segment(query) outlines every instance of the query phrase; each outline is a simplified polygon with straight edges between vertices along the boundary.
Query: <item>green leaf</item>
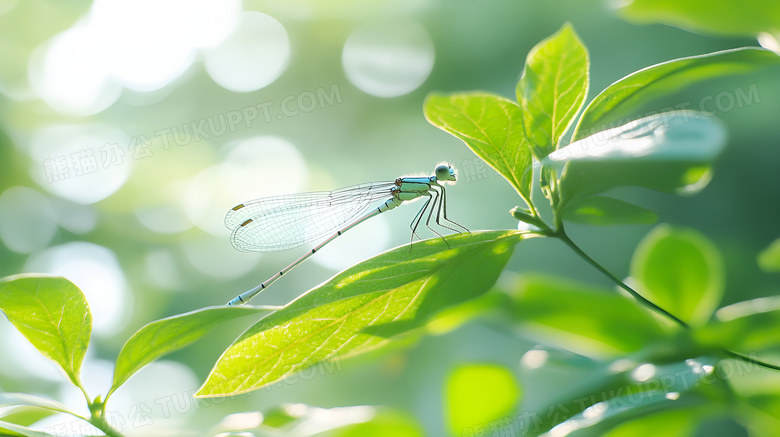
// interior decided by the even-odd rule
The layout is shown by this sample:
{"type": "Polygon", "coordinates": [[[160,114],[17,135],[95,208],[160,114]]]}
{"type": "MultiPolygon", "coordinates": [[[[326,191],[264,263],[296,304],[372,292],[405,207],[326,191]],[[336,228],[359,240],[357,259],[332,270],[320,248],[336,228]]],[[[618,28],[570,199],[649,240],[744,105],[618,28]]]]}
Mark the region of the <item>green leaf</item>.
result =
{"type": "MultiPolygon", "coordinates": [[[[608,87],[592,100],[584,110],[573,135],[572,142],[614,126],[615,121],[633,115],[649,100],[672,94],[688,86],[710,78],[753,71],[760,67],[780,64],[780,56],[770,51],[757,48],[740,48],[702,55],[682,58],[654,65],[635,72],[619,80],[608,87]]],[[[752,99],[753,95],[747,94],[745,99],[752,99]]]]}
{"type": "MultiPolygon", "coordinates": [[[[271,431],[260,435],[293,435],[303,437],[309,436],[326,437],[360,437],[364,436],[379,437],[416,437],[425,435],[422,429],[416,420],[408,414],[398,410],[364,405],[359,406],[328,408],[321,408],[298,403],[299,404],[283,404],[270,410],[264,411],[262,424],[259,430],[271,431]]],[[[217,425],[216,429],[226,431],[237,430],[230,426],[231,419],[229,415],[223,422],[229,423],[217,425]]]]}
{"type": "Polygon", "coordinates": [[[516,89],[517,99],[523,109],[523,119],[526,136],[532,146],[531,150],[539,161],[558,147],[560,139],[572,123],[576,115],[582,107],[587,96],[589,80],[588,75],[589,62],[587,50],[579,39],[570,25],[566,24],[555,34],[536,45],[528,54],[523,73],[516,89]]]}
{"type": "Polygon", "coordinates": [[[486,428],[489,423],[512,415],[521,395],[521,391],[515,376],[505,367],[493,364],[482,363],[460,365],[451,371],[447,378],[445,392],[447,421],[452,435],[480,435],[475,428],[486,428]]]}
{"type": "Polygon", "coordinates": [[[185,347],[196,341],[223,323],[240,317],[265,313],[272,311],[277,308],[256,306],[246,306],[228,307],[224,306],[206,308],[155,321],[144,326],[131,337],[122,348],[117,360],[112,387],[109,394],[117,389],[132,375],[146,365],[164,355],[185,347]]]}
{"type": "Polygon", "coordinates": [[[35,275],[18,275],[0,279],[0,310],[4,312],[9,321],[22,333],[39,352],[60,366],[74,385],[80,386],[79,373],[90,339],[92,326],[92,318],[87,301],[81,291],[72,283],[64,278],[35,275]]]}
{"type": "Polygon", "coordinates": [[[780,33],[780,3],[766,0],[744,0],[737,2],[730,0],[632,0],[634,1],[620,3],[619,11],[625,18],[638,23],[664,23],[693,31],[724,35],[757,36],[762,32],[766,32],[775,34],[780,33]]]}
{"type": "Polygon", "coordinates": [[[556,206],[560,214],[568,202],[622,186],[638,186],[665,192],[693,193],[703,188],[710,179],[709,166],[723,148],[726,136],[724,127],[717,119],[689,111],[677,111],[643,118],[620,127],[596,134],[553,152],[541,162],[543,172],[548,169],[555,177],[550,185],[560,200],[556,206]]]}
{"type": "Polygon", "coordinates": [[[596,225],[637,224],[651,224],[657,221],[658,217],[656,213],[652,211],[636,205],[613,198],[601,196],[591,196],[569,203],[563,211],[562,215],[563,219],[577,223],[596,225]]]}
{"type": "Polygon", "coordinates": [[[522,110],[516,103],[502,97],[484,93],[469,93],[448,95],[432,94],[428,96],[424,105],[424,112],[427,119],[431,124],[455,136],[465,142],[470,149],[505,178],[524,199],[529,199],[532,171],[532,160],[530,148],[523,129],[522,110]]]}
{"type": "Polygon", "coordinates": [[[701,325],[706,322],[721,300],[724,284],[724,275],[723,264],[720,253],[710,240],[698,232],[690,229],[676,228],[666,225],[658,225],[638,245],[631,262],[631,275],[638,283],[640,291],[646,298],[683,320],[693,325],[701,325]]]}
{"type": "Polygon", "coordinates": [[[695,332],[695,337],[700,343],[748,353],[754,353],[770,349],[777,350],[780,346],[780,296],[773,296],[740,302],[719,309],[715,314],[715,319],[695,332]]]}
{"type": "Polygon", "coordinates": [[[697,396],[681,395],[680,399],[667,399],[665,390],[649,391],[641,396],[631,395],[614,398],[596,404],[552,429],[548,435],[567,437],[604,436],[608,437],[653,435],[674,436],[691,436],[685,430],[696,427],[707,414],[703,399],[697,396]]]}
{"type": "Polygon", "coordinates": [[[649,312],[639,306],[634,300],[610,290],[606,290],[544,276],[525,275],[519,280],[517,288],[510,292],[514,302],[510,310],[530,337],[537,335],[545,342],[590,357],[603,357],[618,356],[637,351],[665,337],[665,331],[649,312]]]}
{"type": "Polygon", "coordinates": [[[282,309],[265,318],[245,332],[219,359],[197,396],[222,396],[250,391],[278,381],[320,361],[338,359],[363,352],[386,343],[390,337],[409,332],[426,324],[430,318],[444,308],[479,296],[493,284],[511,255],[514,245],[525,237],[518,231],[492,231],[447,237],[446,244],[442,238],[431,239],[389,251],[344,271],[320,287],[308,292],[282,309]]]}
{"type": "Polygon", "coordinates": [[[647,435],[662,435],[665,437],[688,437],[693,435],[701,418],[699,414],[691,414],[690,409],[674,409],[648,415],[620,424],[605,434],[604,437],[631,437],[647,435]]]}
{"type": "MultiPolygon", "coordinates": [[[[0,407],[15,407],[17,406],[38,408],[46,412],[55,413],[62,413],[70,415],[88,423],[87,419],[68,410],[66,406],[54,401],[36,396],[22,393],[0,393],[0,407]]],[[[5,431],[16,433],[10,435],[18,435],[38,437],[39,436],[50,436],[50,434],[34,430],[19,423],[10,423],[10,416],[4,416],[0,422],[0,432],[5,431]]],[[[51,414],[43,414],[44,417],[51,414]]]]}
{"type": "Polygon", "coordinates": [[[0,433],[5,436],[14,436],[37,437],[49,437],[51,434],[44,432],[35,430],[29,427],[7,422],[0,420],[0,433]]]}
{"type": "Polygon", "coordinates": [[[29,426],[45,418],[56,414],[54,411],[42,409],[38,407],[30,406],[18,406],[14,407],[10,407],[1,412],[0,413],[0,420],[9,423],[25,426],[29,426]]]}
{"type": "Polygon", "coordinates": [[[777,239],[770,244],[766,249],[759,254],[758,259],[758,264],[761,269],[766,272],[780,272],[780,239],[777,239]]]}
{"type": "MultiPolygon", "coordinates": [[[[0,407],[21,405],[26,406],[31,406],[59,413],[73,414],[68,410],[66,406],[54,401],[36,396],[22,393],[0,393],[0,407]]],[[[78,414],[73,416],[81,418],[78,414]]]]}
{"type": "Polygon", "coordinates": [[[361,423],[347,425],[322,436],[337,437],[362,437],[366,436],[377,437],[421,437],[425,436],[425,432],[416,420],[407,414],[398,411],[383,409],[378,409],[375,415],[369,421],[361,423]]]}

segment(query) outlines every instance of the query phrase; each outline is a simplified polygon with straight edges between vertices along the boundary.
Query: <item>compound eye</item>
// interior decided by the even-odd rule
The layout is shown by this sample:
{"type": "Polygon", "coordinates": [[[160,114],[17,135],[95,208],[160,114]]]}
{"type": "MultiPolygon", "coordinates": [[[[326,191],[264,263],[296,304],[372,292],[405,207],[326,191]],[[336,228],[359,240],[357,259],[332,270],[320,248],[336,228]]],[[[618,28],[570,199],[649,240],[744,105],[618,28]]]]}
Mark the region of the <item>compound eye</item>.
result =
{"type": "Polygon", "coordinates": [[[435,171],[435,175],[438,179],[443,180],[447,180],[451,177],[450,174],[450,170],[451,170],[450,166],[445,164],[441,164],[436,167],[435,171]]]}

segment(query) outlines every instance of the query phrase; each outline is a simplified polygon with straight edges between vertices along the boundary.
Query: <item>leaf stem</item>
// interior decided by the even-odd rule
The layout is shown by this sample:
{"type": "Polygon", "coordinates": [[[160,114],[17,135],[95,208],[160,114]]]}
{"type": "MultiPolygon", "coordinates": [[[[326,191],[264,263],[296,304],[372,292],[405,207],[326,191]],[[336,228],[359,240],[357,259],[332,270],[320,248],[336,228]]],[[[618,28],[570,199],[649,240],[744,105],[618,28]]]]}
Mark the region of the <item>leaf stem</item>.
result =
{"type": "Polygon", "coordinates": [[[688,324],[671,313],[655,304],[643,296],[631,287],[626,284],[588,255],[572,241],[566,233],[561,225],[553,235],[558,238],[566,244],[576,253],[582,258],[613,281],[617,285],[623,289],[636,299],[643,305],[660,314],[670,319],[679,325],[684,328],[689,328],[688,324]]]}

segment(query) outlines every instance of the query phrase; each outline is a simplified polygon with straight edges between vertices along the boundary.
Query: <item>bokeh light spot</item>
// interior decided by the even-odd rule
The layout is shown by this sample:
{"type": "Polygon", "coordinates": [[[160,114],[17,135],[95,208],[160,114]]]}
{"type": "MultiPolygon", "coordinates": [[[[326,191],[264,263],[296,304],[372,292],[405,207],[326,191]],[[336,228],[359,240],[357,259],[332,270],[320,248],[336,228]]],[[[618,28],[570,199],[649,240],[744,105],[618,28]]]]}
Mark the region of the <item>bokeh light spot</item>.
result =
{"type": "Polygon", "coordinates": [[[400,96],[415,90],[427,79],[434,65],[434,45],[427,31],[415,22],[391,22],[380,25],[361,28],[352,33],[345,43],[342,55],[342,62],[345,73],[350,81],[361,90],[374,96],[387,98],[400,96]]]}
{"type": "Polygon", "coordinates": [[[0,196],[0,220],[0,238],[9,249],[21,253],[30,253],[46,247],[56,233],[57,226],[54,208],[47,198],[31,188],[20,186],[6,189],[0,196]]]}
{"type": "Polygon", "coordinates": [[[39,185],[51,193],[79,204],[91,204],[107,198],[124,184],[132,172],[134,162],[127,149],[130,139],[123,131],[111,126],[99,124],[87,125],[58,125],[46,127],[34,133],[30,142],[30,152],[34,160],[30,173],[39,185]]]}
{"type": "Polygon", "coordinates": [[[246,12],[241,15],[239,24],[231,35],[216,47],[204,52],[206,70],[215,82],[229,90],[239,92],[246,92],[258,90],[272,83],[281,75],[288,65],[290,56],[290,42],[284,26],[272,17],[259,12],[246,12]]]}
{"type": "Polygon", "coordinates": [[[92,115],[105,109],[115,102],[121,93],[121,87],[111,79],[104,60],[99,56],[94,35],[86,24],[82,22],[56,36],[52,40],[37,48],[30,57],[28,72],[31,86],[35,91],[49,106],[63,113],[80,116],[92,115]]]}

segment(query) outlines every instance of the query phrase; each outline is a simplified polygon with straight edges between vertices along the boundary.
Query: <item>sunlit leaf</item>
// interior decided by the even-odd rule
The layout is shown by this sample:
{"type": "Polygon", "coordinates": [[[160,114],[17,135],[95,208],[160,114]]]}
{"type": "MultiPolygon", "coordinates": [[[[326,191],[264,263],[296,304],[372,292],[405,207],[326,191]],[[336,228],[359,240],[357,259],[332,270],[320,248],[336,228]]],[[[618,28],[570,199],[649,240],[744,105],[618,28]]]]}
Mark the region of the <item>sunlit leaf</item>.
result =
{"type": "MultiPolygon", "coordinates": [[[[650,100],[674,93],[686,87],[710,78],[753,71],[761,67],[780,64],[780,56],[770,51],[757,48],[741,48],[702,55],[678,59],[654,65],[635,72],[617,81],[605,89],[591,101],[584,110],[575,130],[572,141],[578,140],[615,126],[617,121],[627,122],[626,117],[634,116],[640,107],[650,100]]],[[[759,97],[745,93],[744,100],[751,101],[759,97]]]]}
{"type": "Polygon", "coordinates": [[[576,200],[567,205],[562,214],[563,219],[577,223],[596,225],[637,224],[650,224],[656,222],[658,217],[656,213],[652,211],[636,205],[613,198],[602,196],[592,196],[576,200]]]}
{"type": "Polygon", "coordinates": [[[111,392],[115,391],[120,386],[131,376],[143,367],[161,356],[183,348],[196,341],[223,323],[240,317],[268,313],[277,308],[265,307],[239,306],[241,307],[212,307],[174,316],[149,323],[138,331],[126,342],[117,359],[111,392]]]}
{"type": "Polygon", "coordinates": [[[427,119],[431,124],[451,134],[464,141],[472,151],[486,162],[511,183],[524,199],[529,199],[532,171],[531,165],[532,161],[531,151],[523,129],[522,110],[516,103],[502,97],[484,93],[469,93],[448,95],[432,94],[428,96],[424,105],[424,112],[427,119]]]}
{"type": "Polygon", "coordinates": [[[693,31],[724,35],[757,36],[760,32],[780,33],[780,3],[771,1],[759,0],[745,0],[737,2],[730,0],[634,0],[630,2],[621,2],[619,10],[622,15],[632,21],[640,23],[663,23],[693,31]]]}
{"type": "MultiPolygon", "coordinates": [[[[38,417],[45,417],[55,413],[62,413],[74,416],[80,420],[84,420],[86,426],[87,419],[69,411],[66,406],[55,401],[24,393],[0,393],[0,407],[15,407],[19,406],[36,408],[45,413],[35,415],[38,417]]],[[[11,421],[11,415],[0,418],[0,434],[4,431],[8,432],[12,435],[19,435],[35,437],[42,436],[50,436],[51,434],[39,431],[26,427],[31,423],[26,423],[11,421]]]]}
{"type": "Polygon", "coordinates": [[[531,149],[535,157],[540,160],[557,148],[561,138],[571,124],[584,103],[588,89],[588,73],[589,63],[587,50],[579,39],[571,26],[566,24],[555,34],[536,45],[528,54],[523,73],[516,89],[517,98],[523,110],[523,121],[526,135],[531,145],[531,149]]]}
{"type": "Polygon", "coordinates": [[[675,409],[648,415],[620,424],[605,434],[604,437],[631,437],[649,435],[662,435],[665,437],[688,437],[692,435],[696,428],[700,419],[700,415],[692,414],[690,410],[686,409],[675,409]]]}
{"type": "Polygon", "coordinates": [[[0,393],[0,407],[5,406],[14,406],[18,405],[31,406],[48,410],[60,413],[70,413],[66,406],[58,402],[32,395],[23,393],[0,393]]]}
{"type": "Polygon", "coordinates": [[[642,308],[633,300],[612,290],[606,290],[549,277],[528,275],[521,278],[516,289],[510,292],[514,301],[512,312],[530,336],[537,334],[547,343],[588,356],[600,357],[621,355],[637,351],[663,338],[666,332],[646,309],[642,308]]]}
{"type": "MultiPolygon", "coordinates": [[[[671,411],[684,411],[688,417],[696,423],[704,416],[701,405],[704,401],[700,396],[687,394],[683,394],[670,398],[666,396],[670,393],[662,390],[652,390],[642,393],[615,397],[590,406],[581,413],[554,427],[547,435],[558,437],[576,437],[612,435],[606,432],[632,420],[641,420],[646,417],[654,417],[658,418],[667,417],[662,414],[671,411]],[[651,416],[646,415],[656,413],[651,416]]],[[[666,429],[664,427],[656,427],[647,435],[667,435],[657,434],[656,430],[666,429]]],[[[685,427],[686,420],[677,419],[673,422],[685,427]]],[[[628,435],[618,427],[615,436],[628,435]]],[[[673,413],[669,418],[678,418],[673,413]]],[[[641,427],[648,422],[640,422],[641,427]]],[[[635,435],[645,435],[641,433],[635,435]]]]}
{"type": "MultiPolygon", "coordinates": [[[[303,437],[313,436],[322,437],[361,437],[365,436],[378,437],[421,437],[425,435],[421,427],[414,418],[399,410],[364,405],[358,406],[330,408],[322,408],[301,404],[283,404],[263,413],[263,421],[260,429],[272,429],[272,435],[287,435],[303,437]]],[[[230,430],[222,426],[226,430],[230,430]]]]}
{"type": "Polygon", "coordinates": [[[25,426],[29,426],[45,418],[56,414],[56,411],[48,410],[33,406],[17,406],[15,407],[10,407],[1,412],[0,413],[0,420],[9,423],[25,426]]]}
{"type": "Polygon", "coordinates": [[[631,276],[638,282],[640,290],[647,299],[681,319],[693,325],[701,325],[706,322],[719,303],[723,294],[724,278],[723,264],[720,253],[710,240],[698,232],[690,229],[675,228],[667,225],[658,225],[640,243],[636,250],[631,263],[631,276]]]}
{"type": "Polygon", "coordinates": [[[479,435],[479,429],[485,429],[489,423],[511,416],[517,405],[521,392],[518,382],[512,372],[502,366],[491,364],[464,364],[453,369],[447,378],[445,388],[446,411],[447,419],[452,435],[479,435]]]}
{"type": "Polygon", "coordinates": [[[759,254],[758,259],[758,265],[763,271],[770,272],[776,272],[780,271],[780,239],[777,239],[770,244],[766,249],[759,254]]]}
{"type": "Polygon", "coordinates": [[[0,433],[5,436],[14,436],[37,437],[49,437],[51,434],[44,432],[35,430],[26,426],[16,424],[0,420],[0,433]]]}
{"type": "Polygon", "coordinates": [[[422,437],[426,435],[422,427],[414,418],[407,414],[398,411],[383,409],[378,409],[375,415],[368,421],[362,423],[352,424],[321,435],[331,437],[362,437],[366,436],[377,437],[422,437]]]}
{"type": "Polygon", "coordinates": [[[511,231],[492,231],[447,237],[447,243],[440,238],[432,239],[391,250],[344,271],[320,287],[308,292],[284,308],[263,319],[247,331],[221,356],[197,396],[221,396],[253,390],[275,382],[323,360],[336,360],[374,348],[387,342],[389,337],[405,333],[425,325],[431,317],[444,308],[479,296],[493,284],[512,253],[515,244],[524,238],[522,233],[511,231]]]}
{"type": "Polygon", "coordinates": [[[90,340],[92,325],[92,318],[87,301],[81,291],[72,283],[64,278],[33,275],[19,275],[0,279],[0,309],[8,319],[27,339],[42,354],[59,365],[74,384],[79,384],[79,372],[90,340]]]}
{"type": "Polygon", "coordinates": [[[643,118],[620,127],[596,134],[553,152],[542,161],[543,169],[549,169],[559,180],[551,185],[560,199],[557,208],[565,208],[568,202],[622,186],[638,186],[665,192],[693,193],[703,188],[710,179],[709,166],[722,150],[725,143],[725,129],[715,118],[688,111],[677,111],[643,118]]]}

